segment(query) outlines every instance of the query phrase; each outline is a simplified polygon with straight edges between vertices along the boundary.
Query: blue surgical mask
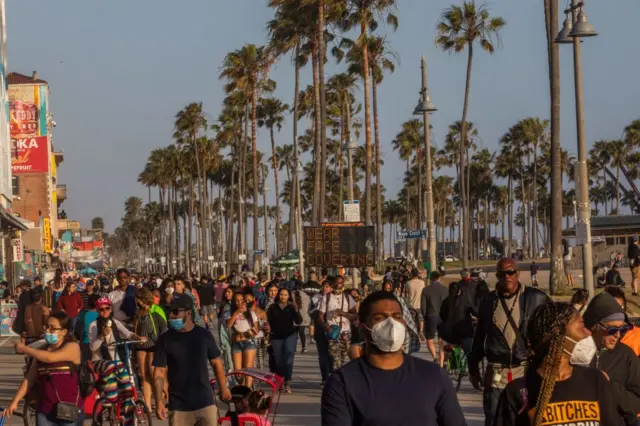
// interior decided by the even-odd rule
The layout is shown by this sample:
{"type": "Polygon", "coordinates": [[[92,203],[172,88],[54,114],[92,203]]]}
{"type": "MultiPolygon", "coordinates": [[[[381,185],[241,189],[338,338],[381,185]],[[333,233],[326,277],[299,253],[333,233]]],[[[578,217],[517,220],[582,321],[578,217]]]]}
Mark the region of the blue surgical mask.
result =
{"type": "Polygon", "coordinates": [[[53,345],[57,344],[59,340],[59,336],[57,334],[53,333],[45,333],[44,339],[48,345],[53,345]]]}
{"type": "Polygon", "coordinates": [[[173,330],[180,331],[184,328],[185,324],[183,318],[172,318],[170,319],[169,320],[169,327],[173,329],[173,330]]]}

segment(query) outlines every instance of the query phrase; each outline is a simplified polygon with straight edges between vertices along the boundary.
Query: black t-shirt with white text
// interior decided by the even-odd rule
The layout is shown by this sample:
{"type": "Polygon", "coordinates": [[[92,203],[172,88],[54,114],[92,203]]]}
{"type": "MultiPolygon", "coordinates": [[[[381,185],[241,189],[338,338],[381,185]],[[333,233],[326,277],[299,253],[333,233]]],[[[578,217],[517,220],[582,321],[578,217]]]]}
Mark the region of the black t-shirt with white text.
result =
{"type": "MultiPolygon", "coordinates": [[[[624,424],[623,418],[619,415],[612,397],[611,385],[602,372],[596,369],[575,366],[571,377],[565,380],[556,382],[550,400],[545,409],[541,425],[546,426],[619,426],[624,424]]],[[[533,422],[536,411],[535,407],[539,396],[542,379],[535,371],[511,382],[501,394],[494,420],[494,426],[530,426],[533,422]]]]}

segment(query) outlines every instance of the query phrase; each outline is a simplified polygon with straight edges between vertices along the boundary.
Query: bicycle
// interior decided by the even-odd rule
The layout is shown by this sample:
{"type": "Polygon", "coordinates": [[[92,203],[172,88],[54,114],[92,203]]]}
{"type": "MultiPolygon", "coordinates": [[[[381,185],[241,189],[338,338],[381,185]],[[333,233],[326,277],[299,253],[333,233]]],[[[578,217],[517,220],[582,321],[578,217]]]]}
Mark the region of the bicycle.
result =
{"type": "MultiPolygon", "coordinates": [[[[136,373],[133,369],[131,363],[130,345],[141,343],[138,341],[124,341],[115,343],[108,345],[115,347],[124,346],[126,357],[126,367],[129,373],[132,387],[132,395],[124,399],[119,399],[114,403],[106,401],[106,398],[102,397],[96,401],[93,413],[92,426],[106,426],[110,425],[117,426],[123,425],[125,420],[124,415],[122,411],[124,403],[129,399],[134,405],[134,425],[152,425],[152,417],[150,412],[144,401],[139,398],[136,382],[136,373]]],[[[115,356],[114,361],[117,361],[117,350],[114,350],[115,356]]]]}

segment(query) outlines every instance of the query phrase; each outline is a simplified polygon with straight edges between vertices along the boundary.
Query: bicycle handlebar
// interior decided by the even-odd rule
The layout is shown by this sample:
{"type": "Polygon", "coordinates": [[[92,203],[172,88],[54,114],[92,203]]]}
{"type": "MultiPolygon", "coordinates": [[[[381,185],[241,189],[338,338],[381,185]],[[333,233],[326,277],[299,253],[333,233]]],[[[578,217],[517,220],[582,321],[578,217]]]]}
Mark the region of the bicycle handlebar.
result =
{"type": "Polygon", "coordinates": [[[148,341],[138,340],[133,340],[129,341],[126,341],[116,342],[106,345],[110,347],[133,345],[134,344],[142,343],[146,343],[148,341]]]}

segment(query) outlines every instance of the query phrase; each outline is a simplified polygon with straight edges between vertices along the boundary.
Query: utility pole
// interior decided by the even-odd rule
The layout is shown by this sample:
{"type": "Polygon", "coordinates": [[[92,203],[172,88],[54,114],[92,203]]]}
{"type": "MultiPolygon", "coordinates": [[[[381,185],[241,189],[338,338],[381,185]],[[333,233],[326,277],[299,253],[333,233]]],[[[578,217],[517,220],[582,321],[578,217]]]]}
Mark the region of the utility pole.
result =
{"type": "Polygon", "coordinates": [[[263,268],[265,267],[264,262],[266,259],[266,269],[267,277],[271,277],[271,271],[269,259],[269,252],[268,219],[268,210],[266,193],[268,189],[266,182],[268,168],[263,164],[262,171],[263,206],[264,222],[264,242],[265,246],[264,251],[262,258],[263,268]]]}

